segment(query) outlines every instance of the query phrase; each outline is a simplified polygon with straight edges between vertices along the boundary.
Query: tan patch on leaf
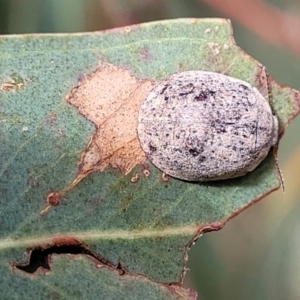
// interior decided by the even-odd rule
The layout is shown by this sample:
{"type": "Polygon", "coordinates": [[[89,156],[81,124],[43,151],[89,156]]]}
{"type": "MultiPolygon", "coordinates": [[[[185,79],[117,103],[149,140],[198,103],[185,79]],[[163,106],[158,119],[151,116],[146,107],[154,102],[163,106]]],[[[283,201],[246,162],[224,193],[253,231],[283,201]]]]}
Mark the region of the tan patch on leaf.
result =
{"type": "Polygon", "coordinates": [[[153,86],[153,82],[149,80],[141,80],[132,75],[132,73],[126,69],[114,66],[110,64],[102,63],[92,74],[83,78],[77,87],[68,95],[66,100],[71,104],[77,108],[79,112],[96,125],[97,130],[81,159],[81,167],[80,173],[77,178],[79,181],[89,173],[96,170],[102,171],[110,165],[114,168],[118,168],[125,174],[131,171],[136,165],[145,161],[145,154],[141,148],[137,133],[138,112],[142,102],[153,86]]]}
{"type": "Polygon", "coordinates": [[[23,83],[17,83],[13,81],[11,82],[6,82],[1,84],[0,90],[7,92],[5,91],[17,90],[22,89],[24,85],[23,83]]]}

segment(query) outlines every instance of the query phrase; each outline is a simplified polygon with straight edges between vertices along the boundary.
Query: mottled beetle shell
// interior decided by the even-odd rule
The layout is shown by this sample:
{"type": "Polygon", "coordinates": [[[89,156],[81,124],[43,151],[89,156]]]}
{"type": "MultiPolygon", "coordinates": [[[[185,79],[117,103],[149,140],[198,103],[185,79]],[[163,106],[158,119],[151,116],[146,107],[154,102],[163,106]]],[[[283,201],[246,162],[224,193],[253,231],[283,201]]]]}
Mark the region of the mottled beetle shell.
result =
{"type": "Polygon", "coordinates": [[[141,145],[147,156],[154,165],[167,174],[180,179],[192,181],[205,181],[227,179],[241,176],[255,169],[267,155],[271,147],[277,143],[278,137],[278,119],[273,115],[268,102],[256,89],[246,82],[217,73],[200,71],[187,71],[175,74],[157,84],[142,103],[139,114],[138,127],[138,133],[141,145]]]}

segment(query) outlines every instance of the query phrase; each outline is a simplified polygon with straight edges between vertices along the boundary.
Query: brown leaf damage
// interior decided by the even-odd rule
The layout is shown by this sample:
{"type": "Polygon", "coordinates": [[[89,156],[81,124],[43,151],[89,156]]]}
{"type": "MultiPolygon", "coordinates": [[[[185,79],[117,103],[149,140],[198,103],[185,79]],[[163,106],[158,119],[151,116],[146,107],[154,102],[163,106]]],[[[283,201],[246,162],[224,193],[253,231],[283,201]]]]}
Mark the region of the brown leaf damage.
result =
{"type": "Polygon", "coordinates": [[[7,91],[16,90],[22,89],[24,85],[23,83],[17,83],[13,81],[11,82],[5,82],[1,84],[0,89],[1,90],[7,92],[7,91]]]}
{"type": "Polygon", "coordinates": [[[138,113],[141,103],[153,86],[153,81],[139,79],[132,74],[129,70],[106,63],[101,63],[93,73],[83,78],[77,87],[73,89],[66,99],[66,101],[76,107],[80,113],[96,125],[97,130],[82,157],[80,165],[80,172],[75,182],[79,181],[91,172],[97,170],[102,171],[109,166],[117,168],[125,174],[129,173],[136,165],[145,162],[145,154],[141,148],[137,134],[137,127],[138,113]]]}
{"type": "MultiPolygon", "coordinates": [[[[58,255],[65,256],[66,259],[76,261],[84,259],[91,261],[94,265],[93,276],[97,278],[101,293],[101,279],[105,278],[104,285],[108,286],[109,293],[113,289],[140,289],[143,285],[152,286],[152,290],[157,290],[161,289],[169,299],[184,299],[197,300],[197,293],[189,288],[183,287],[181,283],[165,283],[153,281],[145,275],[132,273],[126,270],[120,263],[114,264],[108,261],[101,256],[97,255],[79,240],[70,236],[61,236],[53,238],[51,242],[35,246],[27,250],[27,261],[22,263],[10,263],[11,270],[19,275],[28,276],[33,280],[37,280],[39,276],[44,275],[55,277],[60,276],[57,266],[56,259],[58,255]],[[106,270],[110,272],[103,272],[106,270]]],[[[89,275],[88,270],[83,269],[81,271],[89,275]]],[[[43,276],[42,280],[47,283],[47,278],[43,276]]],[[[64,281],[68,282],[68,276],[66,276],[64,281]]],[[[91,283],[96,281],[88,279],[91,283]]],[[[69,274],[70,271],[65,271],[69,274]]]]}
{"type": "Polygon", "coordinates": [[[24,272],[28,274],[37,274],[42,273],[46,271],[51,271],[51,266],[52,262],[51,259],[53,255],[58,254],[81,255],[85,255],[89,258],[96,262],[97,266],[99,264],[112,270],[118,270],[121,276],[125,272],[119,263],[117,266],[116,266],[102,258],[97,256],[86,246],[78,240],[72,237],[66,237],[61,237],[53,238],[52,243],[36,246],[32,248],[27,250],[28,256],[28,260],[24,263],[12,263],[12,268],[17,269],[24,272]]]}

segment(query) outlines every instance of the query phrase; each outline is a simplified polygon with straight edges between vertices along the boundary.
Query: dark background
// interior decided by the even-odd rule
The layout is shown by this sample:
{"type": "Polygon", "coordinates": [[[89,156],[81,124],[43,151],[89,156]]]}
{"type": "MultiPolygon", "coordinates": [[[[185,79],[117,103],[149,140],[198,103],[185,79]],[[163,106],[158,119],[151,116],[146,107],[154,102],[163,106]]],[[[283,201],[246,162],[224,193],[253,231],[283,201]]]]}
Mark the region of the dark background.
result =
{"type": "MultiPolygon", "coordinates": [[[[0,0],[0,34],[49,33],[94,31],[129,25],[142,22],[174,18],[193,17],[201,18],[214,17],[226,17],[232,20],[236,42],[249,54],[266,66],[270,74],[279,83],[300,90],[300,1],[294,0],[202,0],[83,0],[0,0]]],[[[230,221],[221,231],[204,235],[191,250],[188,266],[190,270],[184,283],[198,290],[199,299],[235,299],[239,300],[268,299],[300,299],[300,201],[300,118],[298,117],[288,128],[280,144],[279,161],[285,178],[286,192],[277,191],[230,221]]]]}

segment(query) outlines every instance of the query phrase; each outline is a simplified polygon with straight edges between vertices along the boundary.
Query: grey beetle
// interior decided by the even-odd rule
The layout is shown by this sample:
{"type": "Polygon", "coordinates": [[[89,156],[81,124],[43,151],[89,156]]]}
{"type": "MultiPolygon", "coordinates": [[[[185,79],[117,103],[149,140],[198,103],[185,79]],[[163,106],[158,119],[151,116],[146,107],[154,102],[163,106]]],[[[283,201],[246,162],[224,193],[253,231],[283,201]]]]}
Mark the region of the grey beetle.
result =
{"type": "Polygon", "coordinates": [[[220,180],[242,176],[256,168],[267,155],[272,146],[277,145],[278,139],[278,120],[272,113],[269,103],[259,92],[256,88],[244,81],[217,73],[201,71],[187,71],[172,75],[155,86],[141,105],[138,121],[138,134],[142,148],[151,162],[161,170],[167,174],[180,179],[191,181],[205,181],[220,180]]]}

